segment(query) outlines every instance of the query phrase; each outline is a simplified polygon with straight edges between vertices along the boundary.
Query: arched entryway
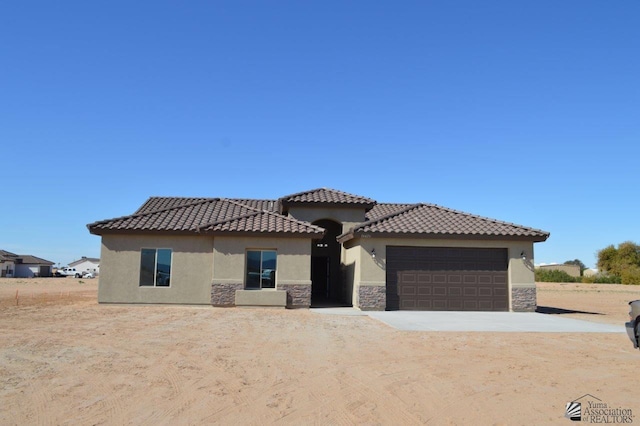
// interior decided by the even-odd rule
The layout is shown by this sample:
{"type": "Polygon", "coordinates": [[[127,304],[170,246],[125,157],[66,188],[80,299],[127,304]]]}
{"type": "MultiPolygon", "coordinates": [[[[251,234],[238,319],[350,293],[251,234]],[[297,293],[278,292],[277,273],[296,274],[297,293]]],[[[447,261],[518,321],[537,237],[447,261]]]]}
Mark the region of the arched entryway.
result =
{"type": "Polygon", "coordinates": [[[312,223],[323,228],[327,231],[322,239],[312,241],[311,271],[312,289],[312,298],[311,303],[312,307],[331,306],[350,306],[347,301],[347,297],[342,280],[340,263],[341,261],[341,244],[337,242],[336,237],[342,233],[342,224],[328,219],[322,219],[312,223]]]}

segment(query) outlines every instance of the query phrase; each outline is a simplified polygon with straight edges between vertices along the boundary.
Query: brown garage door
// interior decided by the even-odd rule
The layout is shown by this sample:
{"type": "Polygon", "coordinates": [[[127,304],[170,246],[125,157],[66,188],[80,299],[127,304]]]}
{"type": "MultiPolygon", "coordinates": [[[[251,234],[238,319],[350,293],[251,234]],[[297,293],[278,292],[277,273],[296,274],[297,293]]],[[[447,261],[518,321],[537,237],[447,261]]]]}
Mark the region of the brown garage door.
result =
{"type": "Polygon", "coordinates": [[[453,248],[431,247],[386,247],[387,267],[386,271],[387,293],[387,310],[473,311],[508,311],[507,249],[495,248],[453,248]]]}

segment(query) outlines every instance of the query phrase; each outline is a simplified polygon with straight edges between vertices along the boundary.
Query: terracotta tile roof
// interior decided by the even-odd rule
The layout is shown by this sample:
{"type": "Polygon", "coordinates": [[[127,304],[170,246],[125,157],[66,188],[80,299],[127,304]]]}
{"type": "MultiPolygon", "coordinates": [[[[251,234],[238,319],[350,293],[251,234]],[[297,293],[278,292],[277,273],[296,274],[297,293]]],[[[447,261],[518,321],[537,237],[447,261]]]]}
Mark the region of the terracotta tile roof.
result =
{"type": "Polygon", "coordinates": [[[155,196],[150,198],[133,214],[138,214],[167,209],[209,200],[213,200],[215,198],[203,198],[181,197],[159,197],[155,196]]]}
{"type": "Polygon", "coordinates": [[[285,216],[276,213],[265,211],[257,211],[252,213],[239,217],[213,223],[200,228],[200,232],[236,232],[263,233],[291,233],[302,234],[323,235],[325,231],[323,228],[285,216]]]}
{"type": "Polygon", "coordinates": [[[339,237],[342,242],[362,233],[373,234],[380,236],[421,237],[445,236],[451,238],[513,238],[544,242],[550,236],[547,232],[454,210],[431,204],[407,204],[377,203],[371,199],[327,188],[320,188],[283,197],[278,200],[204,198],[184,197],[151,197],[132,215],[100,221],[87,225],[91,233],[100,235],[104,233],[119,232],[227,233],[276,234],[304,236],[321,234],[325,230],[306,222],[297,220],[284,214],[283,206],[294,204],[313,204],[349,205],[366,209],[366,222],[354,228],[339,237]]]}
{"type": "Polygon", "coordinates": [[[145,203],[149,211],[142,208],[143,213],[95,222],[88,225],[90,232],[98,235],[115,232],[156,232],[193,233],[227,231],[233,230],[237,232],[260,233],[311,234],[325,233],[323,229],[295,219],[282,216],[276,213],[266,212],[252,208],[234,200],[224,199],[186,199],[166,200],[156,196],[154,201],[145,203]],[[162,205],[174,206],[158,210],[153,207],[162,205]],[[243,224],[247,227],[243,228],[237,224],[243,224]]]}
{"type": "Polygon", "coordinates": [[[0,250],[0,261],[9,261],[17,263],[32,264],[53,265],[55,263],[35,256],[29,255],[20,255],[3,250],[0,250]]]}
{"type": "Polygon", "coordinates": [[[7,251],[3,250],[0,249],[0,261],[13,261],[16,257],[20,257],[18,255],[7,251]]]}
{"type": "Polygon", "coordinates": [[[96,222],[88,225],[90,232],[99,234],[103,231],[162,231],[185,232],[197,232],[198,227],[208,223],[239,216],[249,213],[251,209],[226,200],[216,199],[206,199],[202,201],[193,201],[187,204],[186,199],[178,199],[173,203],[169,200],[159,200],[158,205],[175,205],[159,210],[151,209],[147,212],[111,219],[96,222]]]}
{"type": "Polygon", "coordinates": [[[381,203],[375,205],[371,210],[366,213],[366,220],[368,221],[375,220],[393,213],[397,212],[415,204],[408,204],[386,203],[381,203]]]}
{"type": "Polygon", "coordinates": [[[357,234],[376,234],[404,236],[451,236],[493,238],[521,238],[536,241],[544,241],[550,236],[547,232],[510,223],[496,220],[450,209],[431,204],[414,204],[400,210],[364,223],[356,227],[339,237],[339,241],[345,241],[357,234]]]}
{"type": "Polygon", "coordinates": [[[52,265],[55,263],[35,256],[29,255],[19,255],[17,259],[21,259],[21,263],[24,264],[29,264],[48,265],[52,265]]]}
{"type": "Polygon", "coordinates": [[[272,200],[250,199],[234,199],[236,198],[230,200],[232,200],[240,203],[247,206],[258,210],[262,210],[274,212],[278,211],[278,204],[277,200],[272,200]]]}
{"type": "Polygon", "coordinates": [[[371,207],[376,204],[376,201],[365,197],[351,194],[333,189],[325,188],[321,188],[298,193],[280,198],[280,202],[285,205],[302,203],[325,204],[338,204],[361,205],[371,207]]]}

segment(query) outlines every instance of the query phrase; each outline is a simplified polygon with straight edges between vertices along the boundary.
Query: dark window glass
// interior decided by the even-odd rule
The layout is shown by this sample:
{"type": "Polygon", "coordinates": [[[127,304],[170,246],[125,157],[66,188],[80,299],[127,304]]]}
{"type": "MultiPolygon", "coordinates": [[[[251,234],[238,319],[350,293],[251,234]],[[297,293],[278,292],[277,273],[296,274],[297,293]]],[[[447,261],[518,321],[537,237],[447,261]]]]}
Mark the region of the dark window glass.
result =
{"type": "Polygon", "coordinates": [[[276,263],[277,253],[274,251],[248,251],[247,254],[246,289],[275,288],[276,280],[276,263]]]}
{"type": "Polygon", "coordinates": [[[275,288],[276,257],[276,251],[263,251],[262,254],[261,288],[275,288]]]}
{"type": "Polygon", "coordinates": [[[246,284],[246,288],[251,289],[260,289],[260,280],[261,258],[261,251],[247,251],[247,265],[246,284]]]}
{"type": "Polygon", "coordinates": [[[155,263],[156,249],[142,249],[141,252],[140,282],[140,286],[154,286],[155,263]]]}
{"type": "Polygon", "coordinates": [[[166,287],[170,286],[171,265],[172,249],[141,249],[140,285],[141,286],[155,286],[166,287]]]}
{"type": "Polygon", "coordinates": [[[158,249],[157,252],[156,284],[156,286],[170,286],[171,261],[172,251],[169,249],[158,249]]]}

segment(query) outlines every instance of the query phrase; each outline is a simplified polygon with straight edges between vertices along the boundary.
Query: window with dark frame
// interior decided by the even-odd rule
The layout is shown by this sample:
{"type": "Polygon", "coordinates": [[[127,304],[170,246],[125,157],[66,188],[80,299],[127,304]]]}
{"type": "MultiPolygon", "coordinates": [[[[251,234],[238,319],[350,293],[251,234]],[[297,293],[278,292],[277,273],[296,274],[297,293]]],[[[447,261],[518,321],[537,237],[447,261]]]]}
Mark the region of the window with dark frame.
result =
{"type": "Polygon", "coordinates": [[[275,288],[276,280],[277,253],[273,250],[247,250],[246,269],[246,278],[245,289],[252,289],[275,288]]]}
{"type": "Polygon", "coordinates": [[[141,251],[140,278],[140,286],[151,287],[170,287],[172,253],[172,249],[155,249],[143,248],[141,251]]]}

